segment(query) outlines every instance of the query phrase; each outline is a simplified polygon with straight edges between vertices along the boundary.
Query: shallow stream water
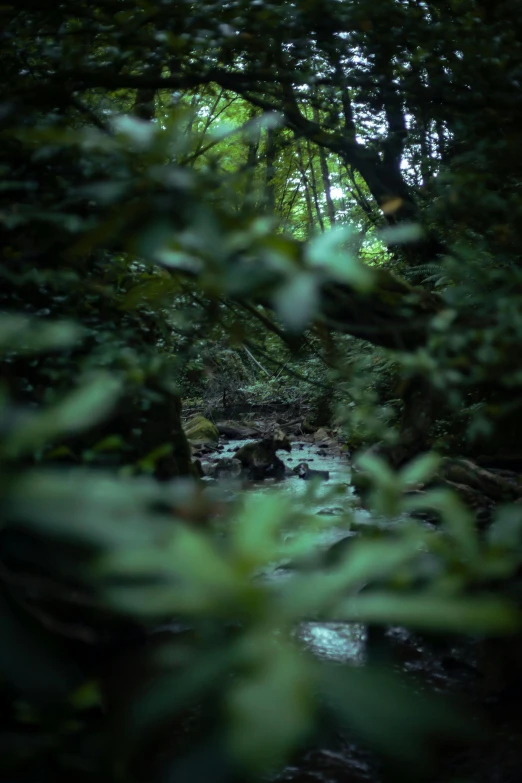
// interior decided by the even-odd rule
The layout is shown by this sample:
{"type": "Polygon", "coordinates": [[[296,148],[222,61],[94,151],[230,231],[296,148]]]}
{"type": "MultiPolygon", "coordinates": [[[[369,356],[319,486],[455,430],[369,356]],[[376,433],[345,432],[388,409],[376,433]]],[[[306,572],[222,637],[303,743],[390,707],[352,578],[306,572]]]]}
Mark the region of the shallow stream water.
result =
{"type": "MultiPolygon", "coordinates": [[[[307,508],[307,514],[328,515],[332,523],[317,532],[317,551],[327,548],[340,539],[353,533],[353,528],[360,528],[374,523],[368,512],[360,507],[351,485],[351,467],[347,457],[333,448],[325,450],[312,443],[295,441],[290,454],[280,451],[278,455],[290,469],[305,461],[311,469],[329,471],[329,480],[319,485],[313,501],[307,508]],[[336,485],[342,486],[342,493],[332,496],[332,488],[336,485]],[[353,522],[350,526],[345,522],[348,515],[353,522]]],[[[402,629],[395,628],[388,631],[394,653],[394,668],[421,687],[440,693],[472,697],[477,687],[477,675],[462,649],[435,651],[418,638],[402,629]]],[[[276,780],[294,783],[378,783],[383,779],[372,755],[345,736],[338,735],[327,747],[319,746],[304,753],[277,776],[276,780]]],[[[303,622],[295,633],[306,648],[321,659],[338,664],[363,662],[366,629],[358,624],[318,622],[303,622]]],[[[451,780],[496,783],[515,780],[505,768],[505,751],[488,747],[483,759],[465,756],[467,770],[462,774],[431,778],[439,783],[451,780]],[[469,777],[469,765],[473,770],[473,777],[469,777]]],[[[268,481],[253,484],[248,491],[261,495],[276,491],[299,498],[307,492],[308,482],[293,474],[280,482],[268,481]]],[[[277,564],[263,574],[263,579],[278,580],[288,578],[292,570],[277,564]]],[[[230,457],[249,441],[229,441],[220,453],[219,457],[230,457]]],[[[517,755],[518,739],[509,728],[503,739],[508,754],[513,744],[517,755]]],[[[382,520],[384,526],[393,526],[398,520],[382,520]]]]}
{"type": "MultiPolygon", "coordinates": [[[[350,531],[346,524],[335,525],[335,517],[349,511],[357,525],[369,524],[371,515],[364,509],[359,508],[351,483],[351,467],[346,457],[333,449],[326,450],[310,442],[294,441],[290,454],[281,450],[278,454],[288,468],[292,469],[302,462],[306,462],[312,470],[329,471],[329,480],[318,483],[313,503],[307,507],[307,513],[328,515],[330,524],[316,534],[317,551],[326,549],[337,541],[349,535],[350,531]],[[335,486],[342,487],[344,493],[332,497],[332,490],[335,486]]],[[[301,623],[298,635],[308,649],[323,659],[339,662],[360,660],[363,652],[365,631],[363,627],[355,624],[318,622],[301,623]]],[[[291,475],[278,482],[271,481],[259,482],[252,486],[250,491],[261,496],[276,491],[299,499],[307,492],[310,483],[295,475],[291,475]]],[[[284,579],[290,573],[285,567],[277,567],[264,573],[264,578],[272,580],[284,579]]],[[[231,456],[249,440],[229,442],[221,456],[231,456]]]]}

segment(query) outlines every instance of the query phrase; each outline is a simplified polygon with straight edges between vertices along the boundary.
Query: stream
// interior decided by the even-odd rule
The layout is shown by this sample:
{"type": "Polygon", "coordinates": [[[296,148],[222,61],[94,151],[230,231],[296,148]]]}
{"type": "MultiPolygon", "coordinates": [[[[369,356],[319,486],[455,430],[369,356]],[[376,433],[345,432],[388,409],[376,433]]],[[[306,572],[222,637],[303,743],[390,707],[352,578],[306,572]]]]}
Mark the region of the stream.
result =
{"type": "MultiPolygon", "coordinates": [[[[316,543],[317,551],[325,550],[351,533],[347,525],[336,525],[334,521],[336,516],[342,516],[343,512],[349,511],[357,525],[369,524],[371,518],[369,512],[357,507],[357,500],[350,484],[351,478],[351,468],[346,458],[333,450],[326,450],[312,443],[296,441],[292,444],[292,451],[289,455],[280,452],[280,457],[290,469],[305,461],[313,470],[329,471],[329,481],[321,481],[318,485],[315,497],[317,501],[308,508],[309,513],[328,516],[328,527],[316,533],[316,543]],[[336,485],[344,488],[344,494],[332,497],[332,490],[336,485]]],[[[297,632],[300,639],[311,652],[323,659],[340,663],[350,661],[362,662],[365,638],[365,630],[363,626],[351,623],[306,622],[301,624],[297,632]]],[[[262,495],[274,491],[274,487],[284,495],[290,495],[297,498],[305,494],[309,487],[309,483],[294,474],[277,483],[259,482],[251,491],[256,494],[262,495]]],[[[287,568],[277,568],[265,575],[265,579],[278,580],[292,573],[287,568]]],[[[236,447],[235,443],[230,451],[223,454],[233,454],[236,447]]],[[[242,440],[237,448],[247,442],[242,440]]]]}
{"type": "MultiPolygon", "coordinates": [[[[387,632],[391,647],[394,669],[406,676],[415,687],[464,699],[475,705],[468,714],[471,722],[482,712],[481,698],[476,696],[481,684],[474,663],[472,647],[465,642],[457,646],[438,650],[404,629],[390,628],[387,632]]],[[[307,512],[328,516],[330,524],[317,532],[317,551],[325,549],[351,533],[343,515],[348,513],[356,529],[376,522],[365,509],[361,509],[351,483],[351,468],[347,458],[334,447],[325,449],[313,443],[295,440],[290,453],[279,452],[279,456],[290,469],[304,461],[314,470],[329,471],[329,480],[321,483],[307,512]],[[332,488],[341,484],[343,492],[334,496],[332,488]],[[340,523],[334,524],[337,515],[340,523]]],[[[383,778],[374,756],[351,739],[340,734],[326,747],[321,746],[305,751],[274,780],[288,783],[379,783],[383,778]]],[[[522,769],[519,765],[520,727],[508,720],[507,725],[501,729],[496,726],[492,738],[484,743],[479,750],[473,747],[451,758],[449,776],[428,776],[429,780],[441,783],[454,780],[460,783],[501,783],[522,779],[522,769]]],[[[352,623],[302,622],[295,633],[308,650],[322,659],[336,664],[351,663],[361,664],[364,659],[366,627],[352,623]]],[[[294,474],[279,482],[269,480],[253,484],[248,491],[260,495],[277,491],[297,498],[307,492],[309,483],[294,474]]],[[[286,566],[276,565],[263,574],[263,579],[276,580],[287,579],[293,571],[286,566]]],[[[252,439],[228,441],[216,457],[232,457],[239,448],[252,439]]],[[[381,520],[385,526],[393,526],[398,520],[381,520]]],[[[502,714],[499,725],[506,723],[502,714]]]]}
{"type": "MultiPolygon", "coordinates": [[[[358,526],[371,523],[370,512],[359,507],[351,482],[351,467],[346,457],[336,449],[324,449],[313,443],[297,440],[292,443],[291,453],[279,452],[279,456],[288,468],[292,469],[301,462],[306,462],[312,470],[329,471],[329,479],[320,483],[317,487],[314,504],[307,508],[307,512],[329,516],[329,523],[326,529],[317,531],[316,547],[318,551],[325,550],[337,541],[349,535],[350,531],[346,524],[335,525],[335,518],[348,511],[358,526]],[[332,497],[332,488],[340,484],[344,490],[343,494],[332,497]]],[[[293,764],[288,766],[276,777],[276,781],[292,783],[333,783],[367,781],[378,783],[378,778],[369,756],[356,745],[338,737],[339,747],[318,748],[308,751],[293,764]]],[[[364,626],[352,623],[328,622],[302,622],[295,633],[306,648],[321,659],[339,664],[363,662],[366,631],[364,626]]],[[[249,491],[261,496],[275,491],[298,498],[309,490],[309,483],[295,474],[277,482],[270,480],[255,483],[249,491]]],[[[289,577],[293,571],[285,567],[276,566],[264,573],[263,578],[269,580],[281,580],[289,577]]],[[[252,439],[230,441],[219,455],[230,458],[240,448],[252,439]]]]}

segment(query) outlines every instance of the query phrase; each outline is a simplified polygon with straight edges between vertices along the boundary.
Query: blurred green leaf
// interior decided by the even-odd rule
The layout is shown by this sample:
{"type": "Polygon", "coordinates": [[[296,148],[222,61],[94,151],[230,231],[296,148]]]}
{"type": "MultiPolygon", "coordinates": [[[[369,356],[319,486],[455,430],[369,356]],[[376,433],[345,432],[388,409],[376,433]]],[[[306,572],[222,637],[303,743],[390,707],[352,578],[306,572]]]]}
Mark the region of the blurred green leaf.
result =
{"type": "Polygon", "coordinates": [[[53,537],[58,536],[102,547],[120,547],[145,546],[161,534],[165,535],[172,528],[172,515],[152,512],[154,504],[163,499],[154,480],[119,479],[110,474],[82,469],[64,470],[38,470],[28,471],[10,482],[9,487],[4,492],[3,507],[4,519],[14,525],[19,524],[53,537]]]}
{"type": "Polygon", "coordinates": [[[305,249],[305,259],[311,267],[323,270],[333,278],[341,282],[349,284],[358,290],[364,292],[372,290],[374,283],[374,276],[372,270],[364,265],[357,257],[357,249],[354,245],[355,240],[353,229],[345,226],[335,228],[321,234],[309,242],[305,249]]]}
{"type": "Polygon", "coordinates": [[[315,275],[305,272],[293,274],[286,283],[279,287],[273,298],[274,307],[282,321],[291,332],[299,332],[306,328],[315,316],[318,309],[319,301],[318,281],[315,275]]]}
{"type": "Polygon", "coordinates": [[[516,608],[507,601],[486,596],[480,597],[439,596],[425,592],[414,595],[403,595],[374,591],[341,600],[332,613],[332,619],[354,622],[394,624],[418,629],[467,634],[480,633],[511,633],[520,626],[520,614],[516,608]]]}
{"type": "Polygon", "coordinates": [[[501,546],[518,553],[522,550],[522,508],[518,505],[506,505],[497,509],[493,522],[487,532],[487,539],[489,543],[495,546],[501,546]]]}
{"type": "Polygon", "coordinates": [[[344,575],[348,587],[381,579],[391,574],[418,554],[418,546],[417,541],[405,537],[394,540],[388,539],[382,540],[359,540],[351,541],[344,559],[337,567],[344,575]]]}
{"type": "Polygon", "coordinates": [[[126,139],[132,142],[136,149],[145,149],[149,148],[158,132],[158,126],[151,122],[127,115],[112,118],[112,124],[117,133],[122,135],[126,139]]]}
{"type": "Polygon", "coordinates": [[[51,321],[14,313],[0,313],[0,351],[13,351],[23,353],[36,353],[48,351],[62,350],[70,347],[80,341],[87,331],[73,321],[51,321]]]}
{"type": "Polygon", "coordinates": [[[137,464],[140,469],[146,473],[153,473],[155,470],[159,460],[172,454],[173,450],[173,443],[162,443],[142,458],[137,464]]]}
{"type": "Polygon", "coordinates": [[[264,773],[282,762],[285,758],[305,737],[312,726],[312,704],[309,683],[309,668],[306,658],[290,644],[257,637],[254,641],[260,659],[259,664],[253,671],[239,679],[231,686],[227,700],[230,713],[230,742],[233,754],[246,767],[264,773]]]}
{"type": "Polygon", "coordinates": [[[100,372],[52,407],[42,409],[34,414],[28,415],[24,421],[7,439],[4,445],[4,452],[11,457],[19,456],[42,446],[59,437],[68,436],[88,428],[110,414],[123,392],[123,384],[121,379],[109,373],[100,372]]]}
{"type": "Polygon", "coordinates": [[[99,562],[100,572],[112,582],[124,576],[127,582],[125,586],[107,586],[105,593],[112,604],[136,616],[163,617],[178,614],[190,614],[218,617],[247,605],[256,588],[249,583],[218,550],[209,536],[186,525],[173,524],[167,540],[164,536],[160,546],[154,546],[153,539],[149,539],[149,548],[121,548],[110,553],[99,562]]]}
{"type": "Polygon", "coordinates": [[[372,479],[377,485],[392,486],[396,486],[396,478],[394,473],[391,469],[386,461],[382,458],[372,454],[363,454],[357,458],[357,466],[370,475],[372,479]]]}
{"type": "Polygon", "coordinates": [[[444,701],[439,697],[430,697],[416,693],[409,684],[393,672],[375,667],[351,667],[345,666],[341,669],[323,665],[320,670],[320,681],[331,704],[356,735],[389,758],[401,761],[426,763],[427,755],[434,752],[433,740],[444,737],[453,740],[457,737],[470,736],[473,732],[465,715],[455,710],[455,706],[444,701]]]}
{"type": "Polygon", "coordinates": [[[412,223],[392,226],[382,229],[378,232],[378,236],[381,241],[389,245],[396,245],[416,242],[422,239],[424,235],[424,230],[420,224],[412,223]]]}
{"type": "Polygon", "coordinates": [[[233,554],[237,561],[237,566],[247,574],[262,565],[266,564],[276,555],[280,547],[280,532],[290,514],[291,506],[289,498],[275,492],[270,495],[259,496],[251,495],[245,497],[243,507],[233,521],[232,538],[233,554]]]}
{"type": "Polygon", "coordinates": [[[122,437],[119,435],[113,434],[115,435],[110,435],[102,439],[92,446],[92,451],[96,453],[100,453],[109,452],[122,449],[125,445],[122,437]]]}
{"type": "Polygon", "coordinates": [[[403,506],[405,511],[427,510],[439,512],[445,528],[459,545],[463,554],[467,557],[473,559],[477,557],[478,551],[478,539],[473,515],[462,502],[455,492],[445,489],[432,489],[424,494],[404,499],[403,506]]]}
{"type": "Polygon", "coordinates": [[[232,122],[222,122],[212,126],[209,130],[209,136],[215,141],[222,140],[227,138],[239,132],[240,131],[240,127],[232,122]]]}
{"type": "Polygon", "coordinates": [[[373,491],[369,495],[369,503],[373,511],[378,514],[390,517],[397,516],[402,509],[402,486],[399,478],[392,470],[384,459],[374,454],[362,454],[357,460],[357,467],[367,474],[373,487],[373,491]]]}
{"type": "Polygon", "coordinates": [[[285,120],[284,114],[281,112],[272,111],[274,112],[264,112],[260,117],[256,117],[251,120],[245,125],[244,130],[246,137],[256,141],[258,138],[262,130],[268,129],[275,130],[284,126],[285,120]]]}
{"type": "Polygon", "coordinates": [[[346,553],[335,567],[301,575],[297,575],[287,581],[281,593],[281,607],[290,616],[311,619],[325,615],[329,617],[332,608],[342,603],[342,596],[373,582],[381,580],[393,574],[395,570],[412,560],[418,553],[417,543],[413,540],[383,541],[369,541],[352,539],[346,549],[346,553]]]}
{"type": "Polygon", "coordinates": [[[442,459],[439,455],[432,453],[428,453],[419,456],[400,470],[399,478],[403,486],[406,487],[426,482],[433,477],[440,466],[442,459]]]}

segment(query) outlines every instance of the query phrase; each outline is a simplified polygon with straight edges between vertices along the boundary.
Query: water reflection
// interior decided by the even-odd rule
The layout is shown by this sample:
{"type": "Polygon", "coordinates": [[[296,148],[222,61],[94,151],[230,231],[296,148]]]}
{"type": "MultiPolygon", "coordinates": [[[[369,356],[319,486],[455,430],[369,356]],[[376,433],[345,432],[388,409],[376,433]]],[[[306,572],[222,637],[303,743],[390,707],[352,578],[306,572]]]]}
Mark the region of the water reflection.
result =
{"type": "Polygon", "coordinates": [[[366,630],[363,625],[332,622],[308,622],[302,623],[297,632],[297,636],[306,646],[312,652],[320,658],[333,662],[353,662],[362,663],[366,630]]]}

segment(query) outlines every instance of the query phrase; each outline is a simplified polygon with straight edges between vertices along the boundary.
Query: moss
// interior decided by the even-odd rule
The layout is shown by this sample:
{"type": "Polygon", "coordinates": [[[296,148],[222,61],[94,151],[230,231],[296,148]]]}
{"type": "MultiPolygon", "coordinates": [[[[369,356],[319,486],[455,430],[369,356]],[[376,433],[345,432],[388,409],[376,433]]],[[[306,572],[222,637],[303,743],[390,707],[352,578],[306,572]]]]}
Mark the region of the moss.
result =
{"type": "Polygon", "coordinates": [[[216,426],[210,421],[203,416],[198,414],[191,419],[185,426],[185,435],[191,444],[198,445],[217,443],[219,439],[219,432],[216,426]]]}

